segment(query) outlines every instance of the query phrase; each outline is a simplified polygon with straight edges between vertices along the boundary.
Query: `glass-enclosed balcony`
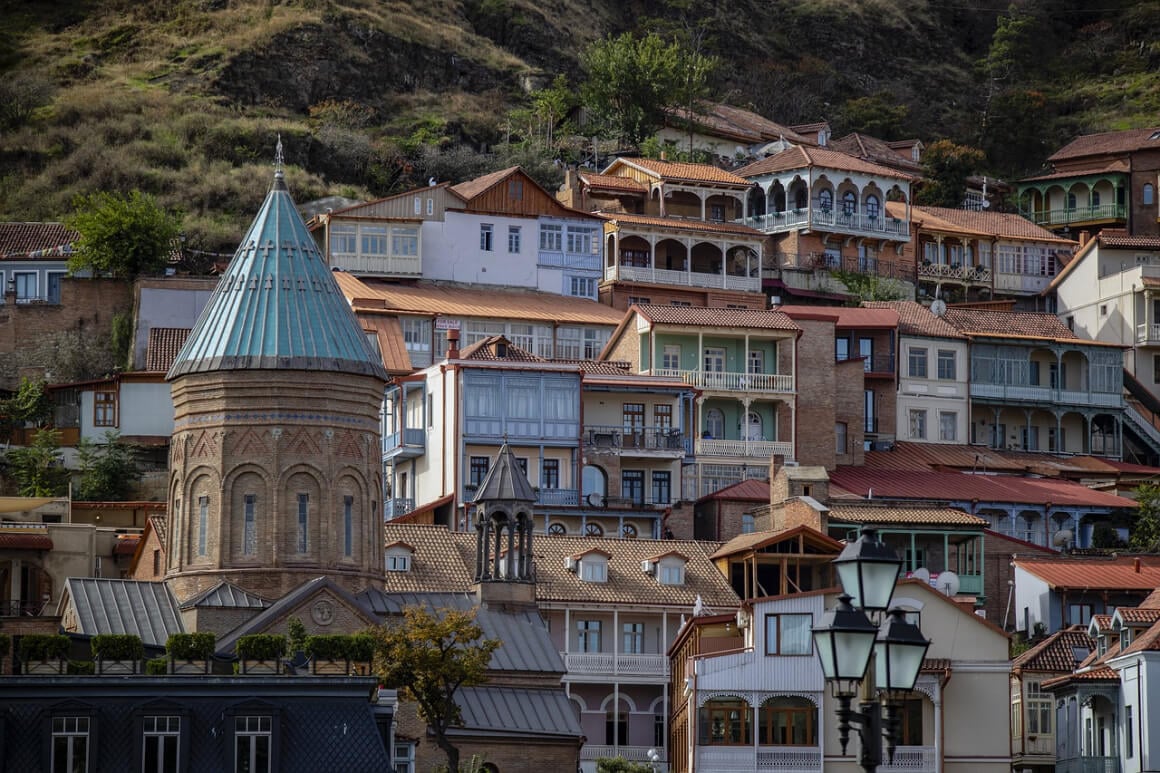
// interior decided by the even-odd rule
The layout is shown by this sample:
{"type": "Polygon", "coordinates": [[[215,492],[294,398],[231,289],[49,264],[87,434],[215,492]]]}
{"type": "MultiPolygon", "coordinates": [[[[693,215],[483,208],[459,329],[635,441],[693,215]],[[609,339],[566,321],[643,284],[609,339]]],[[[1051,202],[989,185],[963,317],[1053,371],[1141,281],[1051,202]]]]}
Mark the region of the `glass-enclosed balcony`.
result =
{"type": "Polygon", "coordinates": [[[1120,757],[1085,757],[1056,760],[1055,769],[1056,773],[1120,773],[1121,769],[1120,757]]]}

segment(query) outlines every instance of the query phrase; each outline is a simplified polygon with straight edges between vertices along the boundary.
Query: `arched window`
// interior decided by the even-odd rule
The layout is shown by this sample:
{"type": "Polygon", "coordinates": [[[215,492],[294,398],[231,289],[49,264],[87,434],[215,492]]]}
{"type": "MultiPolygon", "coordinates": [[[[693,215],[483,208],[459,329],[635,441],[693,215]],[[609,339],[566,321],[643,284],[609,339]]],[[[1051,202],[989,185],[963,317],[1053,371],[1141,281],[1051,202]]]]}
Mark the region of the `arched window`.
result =
{"type": "Polygon", "coordinates": [[[867,217],[874,219],[879,216],[880,208],[880,199],[875,195],[869,195],[866,199],[866,206],[865,208],[867,217]]]}
{"type": "Polygon", "coordinates": [[[745,429],[745,439],[753,441],[764,440],[763,425],[763,421],[761,415],[755,412],[749,412],[747,418],[745,429]]]}
{"type": "Polygon", "coordinates": [[[710,408],[705,415],[705,432],[709,438],[724,439],[725,435],[724,428],[724,413],[719,408],[710,408]]]}
{"type": "Polygon", "coordinates": [[[1154,204],[1154,194],[1155,190],[1153,185],[1150,183],[1143,184],[1142,197],[1142,203],[1145,205],[1150,205],[1154,204]]]}
{"type": "Polygon", "coordinates": [[[856,210],[856,195],[851,191],[847,191],[843,196],[842,201],[843,205],[842,209],[844,215],[852,215],[856,210]]]}
{"type": "Polygon", "coordinates": [[[801,210],[805,209],[807,206],[807,192],[806,187],[802,186],[797,188],[795,195],[795,208],[801,210]]]}
{"type": "Polygon", "coordinates": [[[752,712],[747,702],[738,698],[721,698],[708,701],[699,711],[698,724],[698,743],[702,745],[750,745],[752,741],[751,722],[752,712]]]}
{"type": "Polygon", "coordinates": [[[817,709],[810,701],[802,697],[780,696],[767,699],[761,706],[759,717],[758,742],[762,745],[781,745],[812,746],[818,744],[817,709]]]}
{"type": "Polygon", "coordinates": [[[607,494],[607,477],[605,473],[601,468],[591,465],[585,465],[582,471],[582,492],[585,498],[592,494],[596,494],[602,497],[607,494]]]}
{"type": "Polygon", "coordinates": [[[563,524],[558,522],[554,522],[549,525],[548,533],[552,535],[563,535],[567,534],[567,527],[563,524]]]}
{"type": "Polygon", "coordinates": [[[621,531],[622,533],[622,537],[628,539],[635,539],[638,535],[638,530],[636,526],[632,524],[624,524],[621,531]]]}
{"type": "Polygon", "coordinates": [[[831,211],[833,204],[833,195],[831,191],[827,189],[822,189],[818,195],[818,203],[820,208],[824,211],[831,211]]]}
{"type": "Polygon", "coordinates": [[[1100,198],[1101,200],[1100,192],[1093,190],[1091,193],[1091,207],[1098,207],[1100,204],[1100,198]]]}
{"type": "Polygon", "coordinates": [[[590,522],[585,524],[584,531],[585,536],[596,537],[604,537],[604,532],[603,527],[597,523],[590,522]]]}
{"type": "Polygon", "coordinates": [[[1066,197],[1066,208],[1069,210],[1073,210],[1076,208],[1077,202],[1076,196],[1074,192],[1069,192],[1066,197]]]}

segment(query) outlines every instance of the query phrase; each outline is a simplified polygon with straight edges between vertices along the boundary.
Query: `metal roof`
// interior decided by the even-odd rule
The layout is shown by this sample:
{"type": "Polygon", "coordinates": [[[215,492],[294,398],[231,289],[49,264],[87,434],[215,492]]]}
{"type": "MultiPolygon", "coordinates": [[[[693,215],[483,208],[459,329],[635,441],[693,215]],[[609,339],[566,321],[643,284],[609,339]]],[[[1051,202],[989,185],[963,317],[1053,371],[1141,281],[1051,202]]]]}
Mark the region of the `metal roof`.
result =
{"type": "Polygon", "coordinates": [[[226,581],[222,581],[201,594],[190,599],[181,604],[181,609],[198,608],[232,608],[265,609],[271,606],[270,602],[226,581]]]}
{"type": "Polygon", "coordinates": [[[1119,556],[1111,558],[1094,557],[1080,558],[1016,558],[1015,563],[1017,567],[1037,577],[1054,589],[1079,589],[1087,591],[1151,591],[1160,586],[1160,561],[1154,556],[1119,556]]]}
{"type": "Polygon", "coordinates": [[[93,578],[69,578],[66,582],[66,591],[75,610],[80,634],[90,636],[101,634],[133,634],[139,636],[145,646],[164,646],[171,634],[185,632],[176,598],[165,583],[93,578]]]}
{"type": "Polygon", "coordinates": [[[521,736],[563,736],[580,738],[583,734],[570,701],[562,690],[489,686],[465,687],[456,692],[455,700],[461,710],[464,730],[521,736]]]}
{"type": "Polygon", "coordinates": [[[497,455],[495,463],[489,470],[472,501],[477,504],[485,504],[492,501],[520,501],[534,504],[536,495],[526,475],[520,467],[509,445],[505,442],[497,455]]]}
{"type": "Polygon", "coordinates": [[[169,379],[189,373],[244,369],[285,369],[353,373],[388,378],[379,356],[373,349],[297,210],[279,170],[262,206],[168,373],[169,379]]]}

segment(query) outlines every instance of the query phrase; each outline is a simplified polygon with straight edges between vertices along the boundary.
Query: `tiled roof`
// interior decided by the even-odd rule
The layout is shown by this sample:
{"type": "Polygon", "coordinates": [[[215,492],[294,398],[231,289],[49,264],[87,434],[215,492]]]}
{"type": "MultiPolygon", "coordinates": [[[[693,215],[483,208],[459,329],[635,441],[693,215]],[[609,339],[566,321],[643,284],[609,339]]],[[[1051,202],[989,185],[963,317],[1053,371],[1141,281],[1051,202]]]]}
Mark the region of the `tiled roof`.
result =
{"type": "Polygon", "coordinates": [[[146,363],[145,370],[150,371],[168,371],[181,348],[191,332],[189,328],[149,328],[146,351],[146,363]]]}
{"type": "Polygon", "coordinates": [[[334,276],[341,290],[356,310],[389,310],[439,316],[520,319],[531,321],[615,326],[624,317],[622,312],[592,300],[539,292],[507,290],[492,286],[469,286],[424,282],[408,285],[393,284],[385,281],[358,278],[346,272],[336,272],[334,276]]]}
{"type": "Polygon", "coordinates": [[[0,549],[33,550],[51,551],[54,547],[52,539],[45,533],[32,533],[26,529],[18,531],[0,532],[0,549]]]}
{"type": "Polygon", "coordinates": [[[1112,558],[1015,558],[1016,566],[1037,577],[1056,589],[1080,588],[1094,591],[1101,590],[1140,590],[1151,591],[1160,586],[1160,558],[1153,556],[1121,556],[1112,558]],[[1136,559],[1141,562],[1138,572],[1135,565],[1136,559]]]}
{"type": "Polygon", "coordinates": [[[1117,609],[1115,614],[1121,619],[1124,624],[1138,627],[1142,625],[1150,625],[1160,620],[1160,609],[1154,608],[1126,607],[1121,607],[1117,609]]]}
{"type": "Polygon", "coordinates": [[[1127,647],[1118,654],[1127,655],[1143,651],[1153,651],[1160,650],[1160,624],[1155,624],[1135,637],[1127,647]]]}
{"type": "Polygon", "coordinates": [[[1012,668],[1026,671],[1071,673],[1093,649],[1093,642],[1082,626],[1073,626],[1054,633],[1013,659],[1012,668]],[[1077,660],[1076,656],[1081,653],[1085,656],[1077,660]]]}
{"type": "Polygon", "coordinates": [[[754,310],[707,307],[691,307],[669,306],[654,304],[641,304],[635,306],[641,315],[654,323],[658,324],[729,328],[748,328],[796,331],[800,329],[788,316],[776,310],[754,310]]]}
{"type": "Polygon", "coordinates": [[[821,313],[834,316],[836,327],[840,329],[846,328],[867,329],[873,328],[892,329],[897,328],[899,321],[899,314],[893,308],[881,306],[850,307],[846,306],[825,307],[793,305],[785,304],[775,308],[793,318],[797,315],[812,316],[821,313]]]}
{"type": "Polygon", "coordinates": [[[1063,238],[1017,214],[994,212],[986,210],[968,210],[937,207],[915,206],[912,210],[912,219],[920,222],[919,229],[941,230],[1011,240],[1021,240],[1053,243],[1070,249],[1079,245],[1076,241],[1063,238]]]}
{"type": "Polygon", "coordinates": [[[747,165],[735,171],[737,175],[749,178],[767,174],[806,168],[820,168],[846,172],[853,172],[904,180],[912,180],[913,176],[904,172],[881,165],[866,161],[846,153],[822,148],[795,146],[774,155],[747,165]]]}
{"type": "Polygon", "coordinates": [[[548,362],[548,360],[511,343],[504,336],[494,335],[476,342],[461,350],[459,359],[464,360],[487,361],[548,362]]]}
{"type": "Polygon", "coordinates": [[[954,508],[910,507],[894,505],[884,506],[865,506],[834,503],[829,512],[829,522],[873,524],[903,524],[937,526],[969,526],[984,527],[990,525],[987,520],[954,508]]]}
{"type": "Polygon", "coordinates": [[[467,201],[484,192],[513,173],[519,170],[520,166],[514,166],[500,170],[451,186],[450,190],[467,201]]]}
{"type": "Polygon", "coordinates": [[[384,589],[389,593],[406,592],[416,593],[431,592],[467,592],[472,586],[474,575],[474,534],[466,534],[471,543],[464,543],[465,550],[461,551],[459,543],[445,526],[387,522],[384,526],[385,545],[400,541],[414,548],[408,571],[393,571],[385,573],[384,589]]]}
{"type": "Polygon", "coordinates": [[[891,144],[872,136],[855,132],[838,139],[832,139],[829,143],[829,147],[866,160],[902,169],[917,175],[922,173],[922,164],[914,161],[910,155],[899,153],[891,144]]]}
{"type": "Polygon", "coordinates": [[[902,335],[950,338],[960,339],[964,337],[960,331],[944,319],[932,313],[928,307],[913,301],[863,301],[863,306],[869,308],[890,308],[898,315],[898,331],[902,335]]]}
{"type": "Polygon", "coordinates": [[[1160,148],[1160,129],[1154,127],[1083,135],[1077,138],[1049,156],[1048,161],[1051,162],[1094,155],[1122,153],[1145,149],[1160,148]]]}
{"type": "Polygon", "coordinates": [[[1110,508],[1136,508],[1136,503],[1129,499],[1089,488],[1071,481],[1001,475],[980,475],[955,472],[877,469],[865,467],[839,467],[831,475],[832,484],[865,498],[872,490],[874,496],[889,498],[950,501],[968,501],[1042,504],[1047,501],[1058,507],[1088,506],[1110,508]]]}
{"type": "Polygon", "coordinates": [[[1089,626],[1094,624],[1097,631],[1104,632],[1111,630],[1111,626],[1112,616],[1107,614],[1093,614],[1091,619],[1089,622],[1089,626]]]}
{"type": "Polygon", "coordinates": [[[739,501],[744,500],[768,503],[770,499],[770,484],[768,480],[761,480],[747,479],[716,491],[700,500],[724,500],[739,501]]]}
{"type": "Polygon", "coordinates": [[[710,556],[714,560],[790,540],[796,540],[799,535],[803,535],[806,541],[823,550],[830,549],[837,556],[844,547],[843,543],[807,525],[801,525],[782,531],[761,531],[738,535],[720,547],[710,556]]]}
{"type": "Polygon", "coordinates": [[[1160,236],[1146,235],[1131,235],[1124,229],[1111,229],[1105,228],[1100,231],[1096,237],[1100,245],[1110,248],[1121,249],[1160,249],[1160,236]]]}
{"type": "Polygon", "coordinates": [[[1054,314],[1033,312],[1009,312],[950,307],[945,314],[945,319],[961,331],[968,334],[999,336],[1009,335],[1050,339],[1084,341],[1072,331],[1054,314]]]}
{"type": "Polygon", "coordinates": [[[749,181],[733,173],[708,164],[669,162],[646,158],[622,158],[612,163],[607,171],[620,163],[638,168],[654,174],[664,179],[679,182],[722,184],[739,187],[749,187],[749,181]]]}
{"type": "Polygon", "coordinates": [[[1111,159],[1103,160],[1084,166],[1076,167],[1071,165],[1065,170],[1060,171],[1054,170],[1019,179],[1020,183],[1044,182],[1054,180],[1063,180],[1086,176],[1098,175],[1118,172],[1125,173],[1132,171],[1128,159],[1111,159]]]}
{"type": "MultiPolygon", "coordinates": [[[[787,127],[765,118],[754,112],[731,106],[715,103],[701,108],[693,117],[693,124],[704,128],[707,133],[726,137],[751,144],[783,138],[793,143],[817,144],[798,131],[804,127],[787,127]]],[[[681,121],[687,120],[689,112],[683,108],[670,109],[670,115],[681,121]]],[[[813,124],[815,132],[827,124],[813,124]]]]}
{"type": "Polygon", "coordinates": [[[169,379],[192,373],[250,369],[339,372],[387,378],[380,356],[373,350],[353,312],[336,285],[330,269],[302,219],[278,170],[265,200],[170,369],[169,379]]]}
{"type": "Polygon", "coordinates": [[[141,539],[141,534],[123,534],[118,536],[113,548],[113,554],[116,556],[133,556],[141,539]]]}
{"type": "Polygon", "coordinates": [[[1142,601],[1138,604],[1138,608],[1160,608],[1160,588],[1159,588],[1151,593],[1142,601]]]}
{"type": "Polygon", "coordinates": [[[614,175],[606,175],[588,172],[584,172],[579,175],[583,182],[594,188],[642,194],[648,190],[646,185],[629,177],[614,175]]]}
{"type": "Polygon", "coordinates": [[[607,212],[592,213],[611,222],[622,224],[633,224],[653,226],[673,230],[721,233],[729,233],[760,238],[765,237],[762,233],[748,226],[725,222],[669,217],[663,217],[607,212]]]}
{"type": "Polygon", "coordinates": [[[1040,686],[1049,690],[1072,682],[1119,682],[1119,674],[1109,666],[1100,666],[1094,668],[1043,681],[1040,686]]]}
{"type": "Polygon", "coordinates": [[[72,245],[79,237],[79,233],[59,223],[15,222],[0,223],[0,259],[22,259],[50,257],[58,260],[72,253],[72,245]]]}

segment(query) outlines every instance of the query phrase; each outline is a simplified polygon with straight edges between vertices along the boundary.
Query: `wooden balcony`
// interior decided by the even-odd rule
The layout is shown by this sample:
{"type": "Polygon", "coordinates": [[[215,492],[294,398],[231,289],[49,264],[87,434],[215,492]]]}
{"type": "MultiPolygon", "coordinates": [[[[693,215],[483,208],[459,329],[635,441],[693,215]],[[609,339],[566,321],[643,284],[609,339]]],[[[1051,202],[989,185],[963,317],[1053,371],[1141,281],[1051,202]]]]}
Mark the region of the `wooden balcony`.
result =
{"type": "Polygon", "coordinates": [[[599,272],[601,268],[601,257],[597,255],[559,251],[539,250],[538,255],[538,265],[542,267],[599,272]]]}
{"type": "Polygon", "coordinates": [[[696,370],[662,369],[651,370],[652,375],[676,378],[696,387],[713,391],[758,393],[792,394],[794,390],[794,376],[787,374],[758,374],[743,372],[720,372],[696,370]]]}
{"type": "Polygon", "coordinates": [[[815,207],[811,209],[798,209],[753,216],[735,221],[768,234],[807,229],[822,232],[840,233],[856,236],[865,236],[901,242],[910,241],[910,221],[888,217],[881,213],[874,215],[863,213],[815,207]]]}
{"type": "Polygon", "coordinates": [[[331,265],[351,273],[383,276],[422,277],[422,262],[420,256],[396,256],[374,255],[342,253],[333,253],[331,257],[331,265]]]}
{"type": "Polygon", "coordinates": [[[605,279],[611,281],[627,281],[661,285],[754,292],[761,292],[762,288],[761,276],[739,276],[730,274],[672,270],[618,265],[606,268],[605,279]]]}
{"type": "Polygon", "coordinates": [[[958,281],[970,284],[975,283],[989,285],[992,280],[992,273],[990,267],[952,264],[924,263],[917,265],[917,273],[920,280],[925,279],[944,281],[958,281]]]}
{"type": "Polygon", "coordinates": [[[1057,208],[1020,213],[1038,225],[1049,227],[1056,226],[1126,220],[1126,206],[1117,204],[1103,204],[1095,206],[1066,208],[1057,208]]]}
{"type": "Polygon", "coordinates": [[[667,679],[669,675],[669,662],[667,656],[660,654],[567,653],[560,652],[570,677],[575,675],[609,677],[646,677],[660,680],[667,679]]]}
{"type": "Polygon", "coordinates": [[[1010,402],[1048,404],[1061,404],[1119,409],[1123,407],[1123,398],[1121,392],[1096,392],[1058,389],[1042,386],[1034,386],[995,384],[972,382],[970,386],[970,397],[1010,402]]]}
{"type": "Polygon", "coordinates": [[[738,439],[719,439],[704,438],[696,440],[695,451],[697,457],[748,457],[761,458],[767,461],[773,455],[781,455],[787,458],[793,458],[793,447],[791,442],[738,439]]]}

